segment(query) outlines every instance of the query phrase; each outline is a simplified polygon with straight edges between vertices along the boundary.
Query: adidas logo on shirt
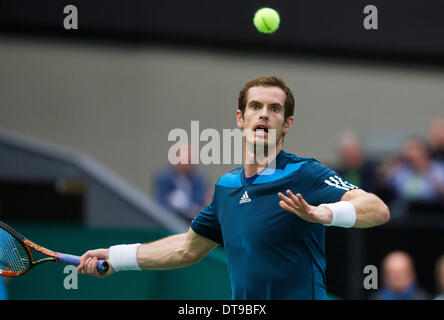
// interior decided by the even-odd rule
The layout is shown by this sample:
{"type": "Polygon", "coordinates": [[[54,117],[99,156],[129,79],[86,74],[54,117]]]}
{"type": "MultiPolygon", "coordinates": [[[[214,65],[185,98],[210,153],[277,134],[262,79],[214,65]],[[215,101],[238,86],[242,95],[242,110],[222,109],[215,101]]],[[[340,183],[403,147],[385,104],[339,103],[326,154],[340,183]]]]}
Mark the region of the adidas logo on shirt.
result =
{"type": "Polygon", "coordinates": [[[335,175],[336,176],[332,176],[328,179],[324,181],[327,184],[334,187],[348,191],[349,190],[353,189],[357,189],[358,187],[352,184],[341,179],[339,176],[335,175]]]}
{"type": "Polygon", "coordinates": [[[239,202],[239,204],[243,204],[246,203],[251,202],[251,200],[248,195],[247,191],[245,191],[245,192],[242,196],[239,202]]]}

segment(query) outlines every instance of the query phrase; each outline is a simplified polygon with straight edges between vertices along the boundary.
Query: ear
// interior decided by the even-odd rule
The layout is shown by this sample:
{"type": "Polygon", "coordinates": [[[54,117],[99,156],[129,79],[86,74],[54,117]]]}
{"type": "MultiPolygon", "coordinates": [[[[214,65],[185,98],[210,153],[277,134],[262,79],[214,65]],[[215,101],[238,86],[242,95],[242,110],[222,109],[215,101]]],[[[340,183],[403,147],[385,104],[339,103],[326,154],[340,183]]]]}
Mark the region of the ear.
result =
{"type": "Polygon", "coordinates": [[[289,116],[291,117],[288,117],[285,121],[283,129],[283,131],[286,135],[287,134],[289,133],[294,121],[294,116],[289,116]]]}
{"type": "Polygon", "coordinates": [[[244,124],[244,120],[243,115],[241,111],[241,110],[238,109],[236,112],[237,123],[237,127],[241,129],[243,129],[244,124]]]}

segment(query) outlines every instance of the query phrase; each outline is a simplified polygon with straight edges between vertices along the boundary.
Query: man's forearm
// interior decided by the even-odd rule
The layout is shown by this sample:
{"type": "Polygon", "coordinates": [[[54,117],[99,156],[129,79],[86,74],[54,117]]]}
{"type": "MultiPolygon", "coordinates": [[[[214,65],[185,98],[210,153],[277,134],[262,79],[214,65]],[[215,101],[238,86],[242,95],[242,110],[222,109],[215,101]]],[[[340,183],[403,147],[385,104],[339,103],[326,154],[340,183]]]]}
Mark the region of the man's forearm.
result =
{"type": "Polygon", "coordinates": [[[367,193],[366,195],[358,197],[353,198],[349,200],[354,206],[356,211],[356,222],[354,226],[356,228],[367,228],[372,227],[386,223],[389,219],[390,215],[388,208],[383,201],[373,194],[367,193]]]}
{"type": "Polygon", "coordinates": [[[180,268],[197,262],[198,258],[193,255],[187,243],[187,234],[183,233],[167,237],[153,242],[140,245],[137,251],[137,261],[141,269],[156,270],[164,270],[180,268]]]}

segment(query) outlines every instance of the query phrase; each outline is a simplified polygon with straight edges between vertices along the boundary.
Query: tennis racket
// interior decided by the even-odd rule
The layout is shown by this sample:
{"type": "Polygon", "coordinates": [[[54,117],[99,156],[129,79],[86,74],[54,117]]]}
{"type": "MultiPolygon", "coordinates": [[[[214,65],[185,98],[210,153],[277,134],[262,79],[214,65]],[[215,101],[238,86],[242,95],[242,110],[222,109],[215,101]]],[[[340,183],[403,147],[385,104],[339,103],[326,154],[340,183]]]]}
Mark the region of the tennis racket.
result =
{"type": "MultiPolygon", "coordinates": [[[[79,256],[54,252],[38,245],[24,237],[8,225],[0,221],[0,276],[17,277],[23,275],[36,265],[48,262],[56,262],[79,266],[79,256]],[[32,249],[48,257],[36,261],[34,260],[31,250],[32,249]]],[[[98,272],[104,274],[108,271],[109,266],[106,260],[99,260],[97,268],[98,272]]]]}

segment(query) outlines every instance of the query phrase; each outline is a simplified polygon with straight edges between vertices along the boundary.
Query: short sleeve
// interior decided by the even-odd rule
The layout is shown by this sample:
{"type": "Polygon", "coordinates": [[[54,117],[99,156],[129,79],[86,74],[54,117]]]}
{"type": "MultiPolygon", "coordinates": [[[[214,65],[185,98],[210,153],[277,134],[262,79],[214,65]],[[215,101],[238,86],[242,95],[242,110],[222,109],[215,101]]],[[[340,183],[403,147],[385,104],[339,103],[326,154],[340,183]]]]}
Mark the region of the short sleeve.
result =
{"type": "Polygon", "coordinates": [[[199,214],[194,218],[191,224],[192,230],[198,234],[211,240],[223,246],[222,232],[221,231],[220,225],[217,219],[216,211],[215,194],[212,200],[208,206],[201,210],[199,214]]]}
{"type": "Polygon", "coordinates": [[[358,189],[358,187],[346,181],[337,173],[333,170],[322,164],[314,160],[310,165],[311,166],[310,171],[313,184],[312,186],[314,195],[314,201],[311,205],[318,205],[324,203],[331,203],[340,201],[340,200],[344,193],[350,190],[354,189],[358,189]]]}

